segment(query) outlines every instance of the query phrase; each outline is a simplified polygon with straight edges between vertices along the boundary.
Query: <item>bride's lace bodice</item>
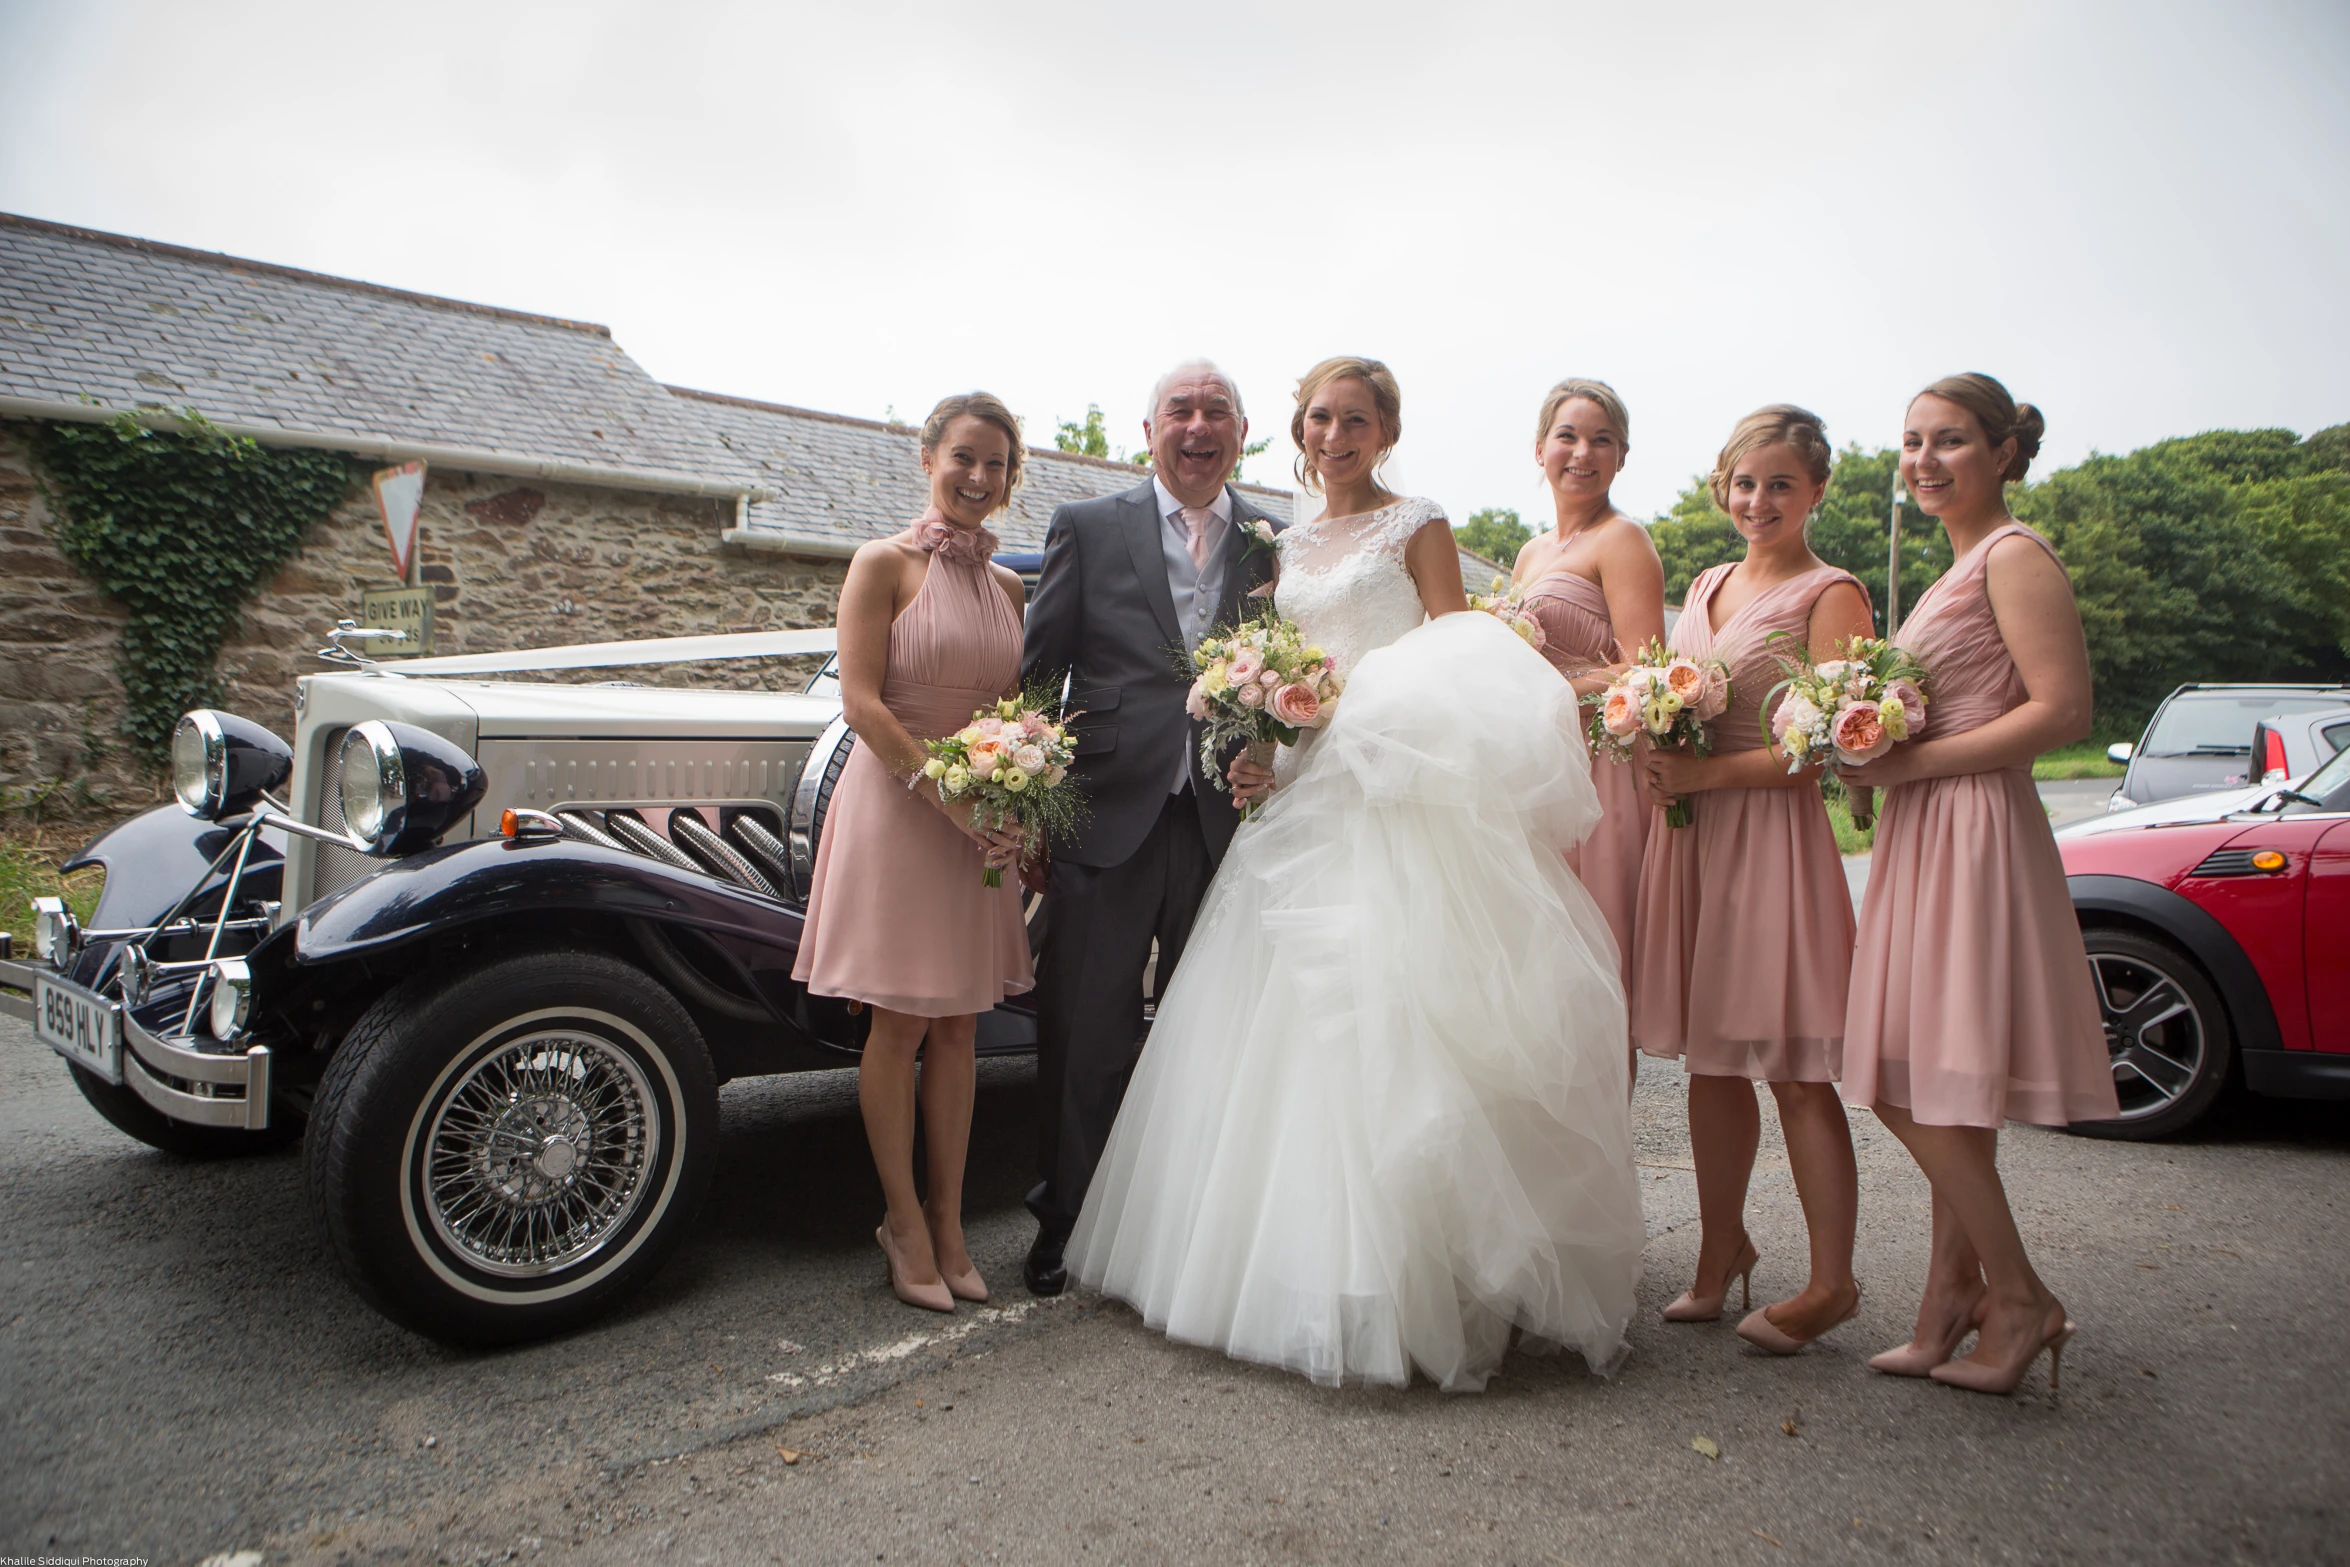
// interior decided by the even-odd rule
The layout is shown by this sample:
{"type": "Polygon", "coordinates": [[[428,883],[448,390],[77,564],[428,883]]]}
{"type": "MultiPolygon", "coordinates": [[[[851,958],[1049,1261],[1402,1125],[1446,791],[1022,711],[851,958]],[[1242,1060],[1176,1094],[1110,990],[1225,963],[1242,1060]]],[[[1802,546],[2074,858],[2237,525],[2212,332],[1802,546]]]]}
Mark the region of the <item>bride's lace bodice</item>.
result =
{"type": "Polygon", "coordinates": [[[1405,497],[1373,512],[1346,517],[1319,517],[1282,533],[1276,608],[1336,660],[1341,679],[1351,678],[1359,659],[1419,626],[1426,616],[1418,588],[1404,564],[1405,545],[1422,526],[1445,517],[1441,506],[1430,500],[1405,497]]]}

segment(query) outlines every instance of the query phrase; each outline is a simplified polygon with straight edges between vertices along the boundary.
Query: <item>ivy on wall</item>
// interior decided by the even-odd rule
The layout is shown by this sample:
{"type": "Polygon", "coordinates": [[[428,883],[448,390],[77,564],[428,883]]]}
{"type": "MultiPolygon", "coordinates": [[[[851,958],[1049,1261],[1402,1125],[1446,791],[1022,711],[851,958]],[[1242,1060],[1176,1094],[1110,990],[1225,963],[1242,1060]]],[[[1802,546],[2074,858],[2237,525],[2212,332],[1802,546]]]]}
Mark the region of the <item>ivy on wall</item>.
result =
{"type": "Polygon", "coordinates": [[[178,415],[183,430],[152,429],[131,411],[106,424],[50,423],[35,440],[64,553],[128,611],[119,669],[129,702],[124,728],[151,759],[161,761],[175,722],[184,711],[219,701],[214,661],[251,591],[293,554],[305,533],[345,498],[355,477],[348,459],[327,451],[262,447],[251,439],[226,434],[191,410],[178,415]]]}

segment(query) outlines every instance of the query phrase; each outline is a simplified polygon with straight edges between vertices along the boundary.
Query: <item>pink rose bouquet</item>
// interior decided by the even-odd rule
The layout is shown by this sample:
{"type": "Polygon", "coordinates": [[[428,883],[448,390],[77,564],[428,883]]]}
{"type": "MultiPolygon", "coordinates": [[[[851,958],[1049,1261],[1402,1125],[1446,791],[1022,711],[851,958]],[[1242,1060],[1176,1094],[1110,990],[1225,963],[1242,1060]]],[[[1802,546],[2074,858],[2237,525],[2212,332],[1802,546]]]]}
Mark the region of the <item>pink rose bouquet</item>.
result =
{"type": "MultiPolygon", "coordinates": [[[[1836,645],[1834,658],[1821,661],[1787,657],[1779,659],[1786,676],[1764,699],[1766,708],[1773,697],[1781,697],[1766,725],[1790,772],[1830,761],[1855,766],[1874,760],[1919,731],[1925,722],[1927,673],[1911,653],[1880,638],[1851,638],[1836,645]]],[[[1855,825],[1866,826],[1873,815],[1866,791],[1847,786],[1847,795],[1855,825]]]]}
{"type": "MultiPolygon", "coordinates": [[[[1596,708],[1587,733],[1593,752],[1621,763],[1631,761],[1636,742],[1644,735],[1653,746],[1688,748],[1701,756],[1711,751],[1709,724],[1727,710],[1733,693],[1727,668],[1717,660],[1695,660],[1670,651],[1654,638],[1635,655],[1626,670],[1589,702],[1596,708]]],[[[1675,828],[1687,826],[1690,819],[1685,800],[1667,808],[1667,824],[1675,828]]]]}
{"type": "Polygon", "coordinates": [[[1268,766],[1276,744],[1295,744],[1305,730],[1326,726],[1344,686],[1338,670],[1322,648],[1308,644],[1296,624],[1269,612],[1202,640],[1187,660],[1194,677],[1187,699],[1187,711],[1202,724],[1200,751],[1204,772],[1221,788],[1227,788],[1217,759],[1235,740],[1245,744],[1251,759],[1268,766]]]}
{"type": "MultiPolygon", "coordinates": [[[[928,782],[943,803],[968,802],[972,829],[985,832],[1016,824],[1027,852],[1033,852],[1048,835],[1066,835],[1085,815],[1085,797],[1066,775],[1075,752],[1065,724],[1047,717],[1048,697],[1023,695],[975,712],[965,727],[944,738],[923,742],[930,756],[909,788],[928,782]]],[[[1002,886],[1001,870],[991,867],[982,872],[985,887],[1002,886]]]]}
{"type": "Polygon", "coordinates": [[[1535,650],[1542,650],[1546,642],[1546,635],[1539,619],[1524,606],[1522,595],[1509,586],[1506,579],[1495,576],[1490,594],[1470,594],[1467,601],[1472,610],[1488,614],[1499,620],[1535,650]]]}

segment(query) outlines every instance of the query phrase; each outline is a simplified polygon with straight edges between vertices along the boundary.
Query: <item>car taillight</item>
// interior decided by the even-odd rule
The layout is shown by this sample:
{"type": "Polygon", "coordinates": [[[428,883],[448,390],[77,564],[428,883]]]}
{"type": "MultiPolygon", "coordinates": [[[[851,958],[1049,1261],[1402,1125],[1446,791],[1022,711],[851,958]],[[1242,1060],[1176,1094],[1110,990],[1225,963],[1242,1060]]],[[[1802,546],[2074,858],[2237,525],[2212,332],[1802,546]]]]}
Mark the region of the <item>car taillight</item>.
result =
{"type": "Polygon", "coordinates": [[[2280,732],[2262,727],[2262,771],[2264,779],[2269,776],[2284,776],[2288,765],[2285,746],[2280,732]]]}

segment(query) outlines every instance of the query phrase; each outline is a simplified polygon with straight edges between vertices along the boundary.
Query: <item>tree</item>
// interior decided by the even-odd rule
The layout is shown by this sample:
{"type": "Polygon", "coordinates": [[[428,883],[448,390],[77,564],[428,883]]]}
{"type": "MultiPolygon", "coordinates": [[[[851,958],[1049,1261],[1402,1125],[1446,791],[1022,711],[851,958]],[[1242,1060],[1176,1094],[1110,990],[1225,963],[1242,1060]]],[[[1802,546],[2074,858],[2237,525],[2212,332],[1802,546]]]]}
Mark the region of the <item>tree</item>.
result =
{"type": "Polygon", "coordinates": [[[1055,445],[1061,452],[1108,459],[1110,452],[1101,407],[1089,402],[1083,422],[1063,421],[1059,423],[1054,438],[1055,445]]]}
{"type": "Polygon", "coordinates": [[[1517,552],[1532,539],[1532,530],[1521,521],[1518,512],[1509,508],[1486,508],[1473,513],[1465,524],[1454,527],[1455,538],[1461,546],[1506,568],[1513,565],[1517,552]]]}

